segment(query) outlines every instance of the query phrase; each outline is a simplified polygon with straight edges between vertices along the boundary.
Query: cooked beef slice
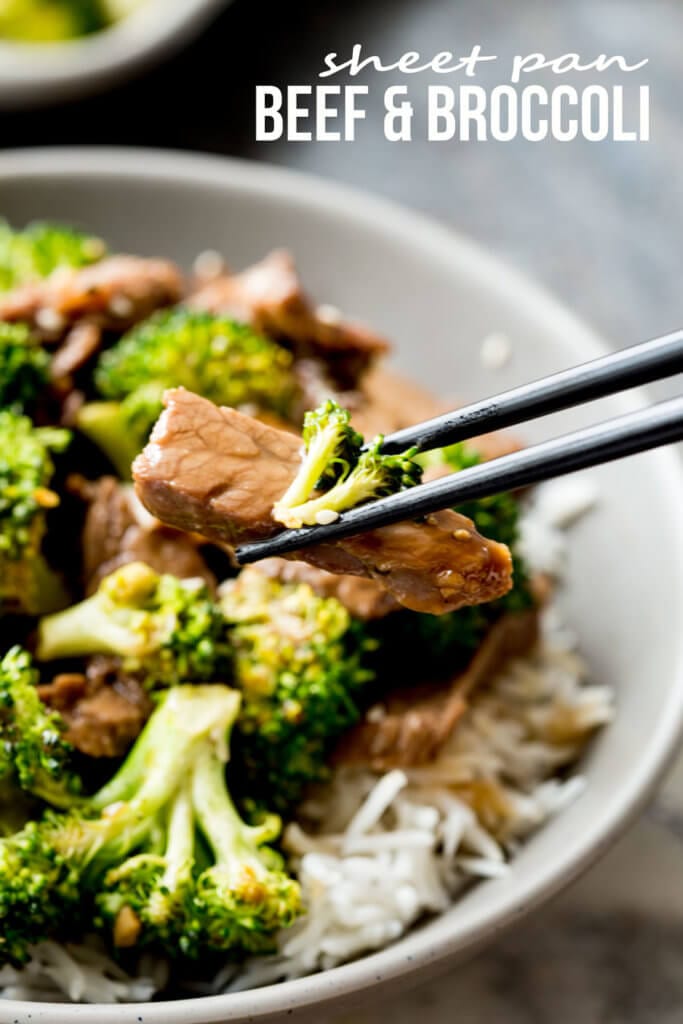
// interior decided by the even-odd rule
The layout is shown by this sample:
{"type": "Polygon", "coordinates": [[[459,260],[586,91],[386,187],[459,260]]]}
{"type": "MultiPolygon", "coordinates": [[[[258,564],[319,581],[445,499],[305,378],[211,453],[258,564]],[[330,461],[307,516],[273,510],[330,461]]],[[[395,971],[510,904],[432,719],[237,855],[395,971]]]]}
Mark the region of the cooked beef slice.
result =
{"type": "Polygon", "coordinates": [[[508,659],[521,656],[529,652],[538,639],[538,611],[534,609],[525,612],[505,615],[494,624],[468,666],[450,682],[399,689],[393,692],[381,703],[370,708],[360,723],[343,738],[335,754],[335,763],[367,766],[376,771],[385,771],[395,767],[412,767],[427,763],[436,757],[467,708],[472,692],[489,681],[508,659]]]}
{"type": "Polygon", "coordinates": [[[29,323],[45,340],[58,340],[74,324],[85,319],[107,328],[123,330],[161,308],[179,302],[183,288],[183,281],[177,268],[170,262],[122,255],[111,257],[86,268],[57,270],[45,280],[20,287],[0,297],[0,321],[23,321],[29,323]]]}
{"type": "Polygon", "coordinates": [[[74,476],[68,480],[69,489],[88,504],[82,535],[83,571],[86,588],[89,593],[95,590],[103,578],[120,566],[137,561],[144,562],[157,572],[172,574],[180,578],[204,578],[213,589],[216,581],[203,559],[195,541],[186,534],[164,526],[145,514],[142,522],[136,499],[131,489],[121,484],[115,477],[106,476],[92,482],[74,476]]]}
{"type": "Polygon", "coordinates": [[[280,529],[271,516],[272,506],[287,489],[300,462],[301,440],[299,436],[276,428],[231,409],[220,407],[184,389],[173,389],[165,395],[166,408],[153,430],[150,442],[134,464],[134,479],[138,496],[150,513],[163,522],[182,530],[200,533],[212,540],[234,546],[242,541],[268,537],[280,529]]]}
{"type": "Polygon", "coordinates": [[[58,387],[69,383],[72,375],[79,370],[99,351],[102,340],[102,330],[97,324],[87,321],[82,321],[72,326],[61,345],[53,355],[50,366],[50,378],[58,387]]]}
{"type": "Polygon", "coordinates": [[[302,424],[306,411],[314,409],[329,399],[334,399],[338,404],[352,412],[359,411],[364,407],[364,397],[359,389],[342,390],[332,377],[325,362],[319,358],[308,357],[296,359],[294,369],[298,385],[298,394],[293,406],[291,416],[293,422],[302,424]]]}
{"type": "Polygon", "coordinates": [[[65,737],[78,750],[92,757],[122,757],[141,731],[153,708],[151,700],[139,682],[123,672],[117,659],[101,656],[92,657],[85,673],[64,673],[57,676],[51,683],[42,685],[38,688],[42,700],[61,714],[67,726],[65,737]]]}
{"type": "MultiPolygon", "coordinates": [[[[183,389],[173,389],[165,394],[165,410],[157,423],[147,446],[134,464],[133,471],[138,496],[150,513],[171,527],[202,534],[210,540],[232,546],[240,542],[269,537],[281,529],[271,516],[272,505],[285,492],[300,464],[300,439],[230,409],[221,408],[183,389]]],[[[419,522],[409,521],[304,550],[291,557],[334,573],[368,577],[382,584],[402,605],[417,611],[439,614],[502,597],[512,586],[512,562],[508,548],[481,536],[470,520],[452,511],[442,511],[419,522]]]]}
{"type": "Polygon", "coordinates": [[[351,387],[374,360],[388,351],[389,347],[385,340],[361,324],[346,322],[337,310],[328,306],[314,306],[305,295],[290,254],[279,250],[271,253],[262,261],[240,273],[223,275],[201,286],[187,301],[195,309],[224,314],[249,323],[270,336],[289,344],[299,356],[317,356],[326,363],[336,379],[351,387]]]}

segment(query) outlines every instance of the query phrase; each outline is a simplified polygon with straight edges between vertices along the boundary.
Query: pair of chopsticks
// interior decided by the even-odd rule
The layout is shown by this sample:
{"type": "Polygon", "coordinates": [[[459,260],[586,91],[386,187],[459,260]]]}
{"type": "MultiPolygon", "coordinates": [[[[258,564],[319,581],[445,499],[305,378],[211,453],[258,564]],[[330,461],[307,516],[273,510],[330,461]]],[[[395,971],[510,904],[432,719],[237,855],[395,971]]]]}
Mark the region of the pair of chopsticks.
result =
{"type": "MultiPolygon", "coordinates": [[[[534,484],[671,443],[683,440],[683,395],[563,436],[346,511],[332,524],[285,531],[266,540],[243,545],[236,550],[237,562],[245,564],[275,555],[280,555],[409,519],[415,519],[446,508],[534,484]]],[[[422,452],[514,425],[683,372],[683,331],[677,331],[529,383],[387,436],[382,451],[395,454],[415,445],[422,452]]]]}

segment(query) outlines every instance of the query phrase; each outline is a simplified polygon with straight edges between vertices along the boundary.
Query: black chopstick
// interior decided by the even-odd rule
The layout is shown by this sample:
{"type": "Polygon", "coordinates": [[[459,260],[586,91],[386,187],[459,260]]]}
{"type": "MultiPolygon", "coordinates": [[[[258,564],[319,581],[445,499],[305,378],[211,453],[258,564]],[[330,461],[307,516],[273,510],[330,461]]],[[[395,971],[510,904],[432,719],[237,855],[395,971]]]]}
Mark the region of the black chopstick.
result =
{"type": "Polygon", "coordinates": [[[683,372],[683,329],[673,333],[630,347],[477,402],[389,435],[384,439],[383,451],[387,453],[401,452],[413,446],[425,451],[457,442],[486,432],[511,426],[624,390],[683,372]]]}
{"type": "Polygon", "coordinates": [[[530,485],[678,441],[683,440],[683,395],[628,414],[560,437],[356,508],[342,514],[334,524],[284,531],[267,540],[246,544],[237,549],[236,558],[241,565],[271,556],[287,554],[315,544],[337,541],[345,537],[409,519],[414,519],[469,501],[530,485]]]}

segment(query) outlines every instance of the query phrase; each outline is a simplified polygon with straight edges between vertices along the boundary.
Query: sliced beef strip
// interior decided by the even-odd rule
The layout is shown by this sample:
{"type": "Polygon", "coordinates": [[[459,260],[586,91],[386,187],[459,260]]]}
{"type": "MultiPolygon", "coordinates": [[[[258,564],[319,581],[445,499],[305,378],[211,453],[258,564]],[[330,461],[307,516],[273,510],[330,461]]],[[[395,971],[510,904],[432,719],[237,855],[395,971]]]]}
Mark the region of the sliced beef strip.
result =
{"type": "Polygon", "coordinates": [[[0,297],[0,321],[23,321],[29,323],[44,340],[59,340],[72,325],[85,319],[106,328],[121,330],[128,328],[158,309],[178,302],[183,292],[183,281],[177,268],[170,262],[123,255],[113,256],[86,268],[57,270],[45,280],[20,287],[0,297]]]}
{"type": "Polygon", "coordinates": [[[200,287],[187,301],[193,308],[229,315],[249,323],[270,336],[290,344],[299,355],[319,357],[328,365],[334,376],[349,385],[354,383],[375,359],[388,351],[389,345],[385,340],[361,324],[346,322],[337,310],[328,306],[314,306],[305,295],[290,253],[279,250],[271,253],[262,261],[238,274],[221,276],[200,287]]]}
{"type": "Polygon", "coordinates": [[[203,578],[213,590],[216,581],[203,559],[194,539],[184,533],[164,526],[145,514],[143,523],[136,512],[137,501],[131,489],[121,484],[115,477],[103,477],[93,482],[77,477],[71,477],[68,482],[69,490],[88,503],[82,536],[83,572],[88,594],[93,592],[103,578],[120,566],[142,560],[158,573],[170,573],[180,578],[203,578]]]}
{"type": "Polygon", "coordinates": [[[51,682],[38,687],[41,700],[60,713],[67,726],[65,737],[78,750],[92,757],[122,757],[141,731],[153,708],[151,700],[140,683],[123,672],[117,659],[101,656],[92,657],[85,673],[62,673],[51,682]]]}
{"type": "MultiPolygon", "coordinates": [[[[271,517],[272,506],[288,487],[300,464],[300,439],[283,431],[279,431],[231,409],[221,408],[181,388],[165,393],[166,408],[155,427],[147,447],[134,463],[133,472],[138,496],[147,509],[160,520],[178,529],[199,533],[216,542],[233,546],[239,542],[271,536],[281,528],[271,517]]],[[[512,587],[512,562],[508,548],[480,536],[469,519],[449,510],[433,514],[420,522],[406,522],[302,551],[293,557],[330,572],[371,578],[381,583],[402,605],[418,611],[440,614],[467,605],[482,603],[504,595],[512,587]]]]}
{"type": "Polygon", "coordinates": [[[448,683],[430,686],[424,685],[396,690],[381,704],[375,705],[367,711],[362,721],[343,738],[335,754],[335,763],[366,766],[376,771],[412,767],[428,763],[437,756],[468,707],[468,699],[474,690],[487,682],[510,658],[522,656],[530,651],[538,639],[538,611],[534,609],[527,612],[505,615],[495,623],[465,670],[448,683]]]}
{"type": "Polygon", "coordinates": [[[342,390],[332,378],[324,361],[318,358],[298,358],[293,365],[298,385],[298,395],[291,412],[291,421],[302,424],[306,411],[316,408],[330,398],[336,401],[343,407],[351,412],[363,410],[364,402],[363,394],[357,389],[342,390]]]}
{"type": "Polygon", "coordinates": [[[63,342],[52,357],[50,368],[50,377],[52,382],[66,391],[72,375],[83,367],[99,350],[102,340],[102,330],[95,322],[81,321],[70,329],[63,342]]]}

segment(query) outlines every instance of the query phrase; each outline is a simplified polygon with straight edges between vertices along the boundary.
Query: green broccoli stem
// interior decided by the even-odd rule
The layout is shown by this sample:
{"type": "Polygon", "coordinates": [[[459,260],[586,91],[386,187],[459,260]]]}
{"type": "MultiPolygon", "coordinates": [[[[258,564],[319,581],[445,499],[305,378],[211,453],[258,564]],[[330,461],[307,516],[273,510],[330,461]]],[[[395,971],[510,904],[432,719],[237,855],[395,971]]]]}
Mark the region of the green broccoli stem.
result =
{"type": "Polygon", "coordinates": [[[265,869],[258,852],[261,845],[275,839],[280,831],[280,818],[276,815],[267,815],[259,826],[249,826],[241,818],[229,794],[225,779],[225,762],[221,760],[211,746],[205,744],[197,754],[192,777],[192,797],[196,819],[214,854],[216,868],[226,868],[229,874],[241,875],[245,867],[250,867],[257,875],[265,869]]]}
{"type": "Polygon", "coordinates": [[[188,876],[194,861],[195,844],[196,840],[195,833],[194,814],[191,795],[191,783],[186,780],[173,803],[168,817],[167,838],[164,854],[167,866],[160,883],[162,890],[166,889],[170,892],[175,892],[184,878],[188,876]]]}
{"type": "Polygon", "coordinates": [[[207,684],[174,687],[164,694],[125,762],[114,777],[88,801],[93,809],[101,811],[113,805],[146,798],[150,770],[168,799],[188,774],[196,756],[198,744],[208,736],[216,743],[228,734],[238,714],[241,701],[239,693],[224,686],[207,684]]]}
{"type": "Polygon", "coordinates": [[[141,657],[146,651],[148,643],[144,632],[135,631],[127,619],[121,624],[114,615],[108,615],[103,611],[100,596],[97,592],[91,597],[56,614],[44,617],[39,623],[36,653],[37,660],[46,661],[97,654],[112,654],[131,657],[141,657]]]}
{"type": "Polygon", "coordinates": [[[274,507],[274,516],[281,522],[280,515],[287,516],[287,510],[294,506],[301,505],[315,489],[320,479],[334,457],[339,443],[339,427],[335,424],[328,427],[313,437],[309,444],[305,457],[297,474],[287,490],[274,507]]]}
{"type": "Polygon", "coordinates": [[[131,429],[120,403],[115,401],[98,401],[88,403],[82,407],[77,416],[76,425],[80,431],[102,450],[114,467],[118,475],[124,480],[131,480],[131,464],[144,446],[145,436],[140,437],[135,430],[131,429]]]}
{"type": "MultiPolygon", "coordinates": [[[[158,829],[152,829],[147,840],[145,852],[133,855],[107,873],[105,884],[110,893],[118,885],[134,880],[136,875],[159,866],[163,868],[161,875],[155,880],[147,896],[146,917],[158,924],[166,922],[172,914],[177,895],[190,878],[194,861],[196,836],[190,789],[190,784],[186,781],[180,788],[173,800],[164,822],[159,821],[158,829]]],[[[124,896],[118,909],[126,904],[124,896]]],[[[103,893],[105,905],[109,894],[103,893]]]]}
{"type": "Polygon", "coordinates": [[[321,513],[337,513],[356,506],[377,496],[378,490],[378,476],[365,470],[363,466],[357,466],[346,478],[318,497],[292,507],[288,507],[285,499],[278,503],[274,508],[273,514],[275,518],[289,528],[298,528],[304,525],[315,525],[321,513]]]}

